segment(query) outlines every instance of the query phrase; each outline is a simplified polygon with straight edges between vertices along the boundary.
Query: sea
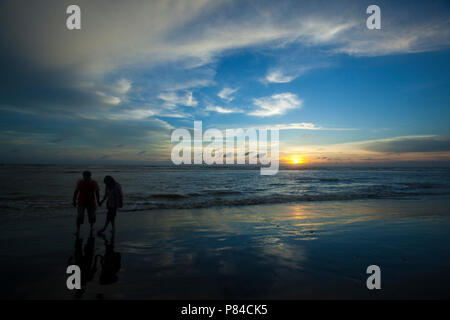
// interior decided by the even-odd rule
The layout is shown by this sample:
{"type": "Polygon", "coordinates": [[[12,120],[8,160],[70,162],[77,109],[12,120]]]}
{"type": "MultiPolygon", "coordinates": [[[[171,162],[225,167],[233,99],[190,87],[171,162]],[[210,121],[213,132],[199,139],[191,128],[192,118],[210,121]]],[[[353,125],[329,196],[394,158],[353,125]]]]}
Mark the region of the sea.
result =
{"type": "Polygon", "coordinates": [[[283,168],[274,176],[262,176],[258,168],[233,167],[173,166],[93,166],[67,165],[1,165],[0,170],[0,220],[10,220],[55,217],[73,215],[72,198],[75,186],[81,175],[83,170],[91,170],[94,179],[99,183],[102,195],[104,191],[103,177],[110,174],[121,184],[125,198],[122,212],[136,212],[160,209],[174,209],[224,207],[265,204],[299,203],[321,201],[344,201],[366,199],[419,199],[423,197],[450,197],[450,168],[318,168],[296,169],[283,168]]]}

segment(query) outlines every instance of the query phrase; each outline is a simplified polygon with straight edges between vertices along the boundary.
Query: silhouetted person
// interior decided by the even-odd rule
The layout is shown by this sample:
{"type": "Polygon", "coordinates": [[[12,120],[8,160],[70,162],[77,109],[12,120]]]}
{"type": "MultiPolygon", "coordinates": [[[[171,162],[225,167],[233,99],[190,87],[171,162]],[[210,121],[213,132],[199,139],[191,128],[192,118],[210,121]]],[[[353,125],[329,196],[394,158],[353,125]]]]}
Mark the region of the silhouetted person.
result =
{"type": "Polygon", "coordinates": [[[85,210],[88,214],[88,218],[91,228],[91,232],[96,221],[96,217],[95,213],[96,209],[96,201],[100,206],[99,197],[99,187],[96,181],[92,180],[90,171],[83,171],[83,178],[78,181],[73,197],[73,206],[77,207],[78,211],[77,216],[77,228],[76,235],[79,235],[80,227],[84,222],[85,210]]]}
{"type": "Polygon", "coordinates": [[[123,208],[123,195],[122,190],[120,184],[115,181],[114,178],[108,175],[104,177],[105,189],[105,194],[99,205],[101,205],[106,199],[107,214],[106,221],[103,229],[99,230],[98,234],[102,234],[106,229],[110,221],[112,225],[112,232],[116,231],[115,230],[115,220],[118,208],[123,208]]]}
{"type": "Polygon", "coordinates": [[[102,236],[105,242],[105,253],[103,256],[99,255],[96,256],[96,262],[98,257],[100,257],[101,271],[99,281],[101,285],[106,285],[114,283],[118,281],[117,273],[121,270],[121,254],[115,251],[114,250],[114,245],[115,233],[112,233],[110,243],[103,234],[102,236]]]}
{"type": "Polygon", "coordinates": [[[75,246],[75,251],[73,255],[68,260],[68,265],[76,265],[80,268],[81,276],[81,289],[76,290],[75,294],[78,298],[82,297],[82,296],[85,291],[87,282],[92,281],[97,270],[96,266],[97,262],[94,258],[95,248],[95,237],[93,237],[91,232],[83,251],[83,239],[76,237],[75,246]]]}

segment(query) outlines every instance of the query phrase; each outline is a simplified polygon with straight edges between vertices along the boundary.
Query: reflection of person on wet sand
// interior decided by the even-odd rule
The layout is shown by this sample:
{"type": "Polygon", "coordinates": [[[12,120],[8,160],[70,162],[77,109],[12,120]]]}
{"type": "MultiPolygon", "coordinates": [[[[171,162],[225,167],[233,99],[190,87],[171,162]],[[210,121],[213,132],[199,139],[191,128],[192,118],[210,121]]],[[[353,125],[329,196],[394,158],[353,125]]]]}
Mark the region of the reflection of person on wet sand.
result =
{"type": "Polygon", "coordinates": [[[80,231],[80,227],[84,222],[85,211],[87,211],[89,223],[92,231],[96,218],[95,214],[96,208],[96,201],[100,206],[99,197],[99,187],[96,181],[91,178],[91,171],[83,171],[83,179],[79,180],[73,195],[73,206],[78,208],[77,217],[77,230],[75,234],[78,236],[80,231]]]}
{"type": "Polygon", "coordinates": [[[96,265],[96,261],[94,261],[95,245],[95,238],[91,233],[84,248],[84,253],[83,250],[83,239],[77,236],[75,243],[75,251],[73,256],[68,259],[68,265],[76,265],[80,268],[81,274],[81,289],[76,290],[76,296],[81,297],[85,290],[87,282],[92,281],[93,278],[97,270],[96,265]]]}
{"type": "Polygon", "coordinates": [[[105,243],[105,251],[104,255],[96,255],[96,262],[98,257],[100,257],[101,272],[99,281],[101,285],[106,285],[114,283],[118,281],[118,277],[117,274],[120,270],[121,266],[121,254],[114,250],[114,243],[115,233],[112,233],[110,242],[109,242],[103,234],[102,237],[105,243]]]}
{"type": "Polygon", "coordinates": [[[104,181],[106,187],[105,190],[105,194],[99,205],[101,205],[106,199],[107,214],[106,221],[104,227],[97,233],[100,235],[105,231],[110,221],[112,225],[112,231],[115,232],[115,220],[117,209],[123,207],[123,196],[121,186],[119,183],[114,180],[114,178],[108,175],[109,176],[105,176],[104,181]]]}

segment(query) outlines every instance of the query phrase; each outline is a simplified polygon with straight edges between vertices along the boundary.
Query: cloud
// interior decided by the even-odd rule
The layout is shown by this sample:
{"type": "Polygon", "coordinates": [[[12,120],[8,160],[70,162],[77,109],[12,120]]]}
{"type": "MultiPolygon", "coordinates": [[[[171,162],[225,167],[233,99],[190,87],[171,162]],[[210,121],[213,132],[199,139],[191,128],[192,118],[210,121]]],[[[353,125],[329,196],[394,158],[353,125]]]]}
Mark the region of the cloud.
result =
{"type": "Polygon", "coordinates": [[[164,105],[168,107],[185,106],[193,107],[197,106],[198,103],[193,96],[193,92],[187,92],[184,94],[179,94],[175,92],[165,92],[158,95],[158,98],[164,101],[164,105]]]}
{"type": "Polygon", "coordinates": [[[297,95],[290,93],[283,93],[279,94],[276,94],[269,97],[258,98],[253,100],[254,105],[260,108],[249,113],[249,115],[263,117],[275,115],[280,115],[285,114],[289,110],[302,107],[302,100],[298,99],[297,95]]]}
{"type": "Polygon", "coordinates": [[[114,112],[107,115],[108,120],[109,119],[116,120],[139,120],[147,118],[152,116],[155,115],[155,112],[149,109],[131,109],[129,110],[123,110],[119,112],[114,112]]]}
{"type": "MultiPolygon", "coordinates": [[[[300,123],[280,124],[267,125],[247,126],[246,129],[252,128],[256,129],[277,130],[312,130],[333,131],[350,131],[357,130],[359,129],[349,128],[332,128],[320,126],[320,125],[308,122],[304,122],[300,123]]],[[[308,137],[308,134],[303,134],[302,137],[308,137]]]]}
{"type": "Polygon", "coordinates": [[[30,161],[40,161],[46,159],[50,161],[57,160],[56,156],[68,159],[97,159],[100,153],[111,155],[111,159],[132,159],[139,150],[159,150],[152,155],[152,159],[167,155],[170,159],[170,154],[165,153],[166,148],[170,147],[167,142],[170,141],[170,132],[174,127],[161,119],[151,118],[131,121],[120,119],[114,120],[101,118],[95,119],[61,118],[57,121],[46,116],[32,115],[18,115],[14,113],[3,113],[0,119],[0,146],[5,150],[20,147],[21,151],[21,157],[26,158],[30,161]]]}
{"type": "Polygon", "coordinates": [[[225,87],[218,93],[218,96],[222,99],[228,102],[231,102],[234,98],[232,95],[239,89],[234,89],[226,87],[225,87]]]}
{"type": "Polygon", "coordinates": [[[224,108],[220,106],[207,106],[205,110],[224,114],[237,113],[243,113],[243,110],[235,108],[224,108]]]}
{"type": "Polygon", "coordinates": [[[439,17],[435,19],[418,19],[414,25],[397,22],[398,17],[383,16],[383,25],[389,32],[372,32],[365,27],[365,7],[356,1],[345,3],[346,11],[341,10],[342,4],[337,1],[318,10],[313,5],[315,1],[305,1],[300,4],[295,1],[287,1],[284,6],[265,1],[255,4],[244,4],[239,1],[221,1],[193,0],[188,3],[184,1],[158,2],[133,1],[111,5],[108,1],[81,1],[77,3],[82,9],[83,14],[95,16],[93,20],[84,19],[83,31],[70,33],[60,26],[61,20],[55,12],[65,12],[65,4],[57,1],[40,1],[39,5],[24,1],[3,1],[1,20],[8,26],[21,25],[20,38],[14,28],[4,28],[3,39],[11,40],[9,50],[21,48],[24,56],[29,48],[31,53],[27,58],[49,68],[61,68],[69,66],[79,66],[82,73],[101,74],[114,70],[121,66],[130,66],[134,64],[149,65],[185,60],[187,66],[205,64],[222,51],[279,41],[277,45],[292,42],[313,46],[326,44],[331,45],[338,51],[350,54],[388,54],[394,52],[428,50],[448,44],[446,27],[447,19],[439,17]],[[38,29],[35,24],[46,26],[38,29]]]}
{"type": "MultiPolygon", "coordinates": [[[[428,12],[427,5],[410,5],[406,11],[398,2],[382,3],[382,11],[396,14],[382,14],[382,30],[375,31],[365,28],[365,5],[359,1],[336,2],[306,1],[286,1],[282,3],[270,1],[247,2],[231,0],[119,1],[76,1],[82,10],[82,30],[70,32],[65,28],[64,17],[67,2],[47,0],[38,1],[6,0],[0,2],[0,48],[0,107],[2,117],[14,118],[16,126],[23,123],[16,118],[29,119],[32,115],[40,120],[28,123],[32,130],[51,135],[39,135],[24,128],[23,132],[30,135],[28,140],[23,136],[11,138],[19,143],[56,139],[62,134],[65,143],[52,143],[54,148],[68,146],[67,136],[75,137],[79,148],[99,146],[106,140],[117,140],[124,145],[142,144],[150,132],[160,139],[171,124],[163,124],[155,117],[165,117],[189,119],[193,117],[192,109],[186,111],[182,107],[195,107],[205,100],[205,95],[193,89],[215,85],[221,59],[242,49],[275,57],[281,61],[292,48],[320,54],[331,60],[334,55],[372,56],[432,51],[447,48],[450,44],[450,23],[446,5],[434,4],[428,12]]],[[[301,107],[301,101],[291,92],[253,100],[256,107],[249,115],[263,117],[285,114],[289,110],[301,107]]],[[[304,56],[296,55],[285,64],[278,62],[266,74],[267,83],[287,83],[306,72],[293,63],[304,56]]],[[[210,102],[210,111],[219,113],[242,112],[238,109],[214,106],[215,102],[210,102]]],[[[232,101],[235,92],[224,91],[221,98],[226,102],[232,101]]],[[[195,112],[206,111],[199,107],[195,112]]]]}
{"type": "MultiPolygon", "coordinates": [[[[118,2],[81,0],[76,3],[82,8],[82,31],[67,32],[59,12],[65,12],[67,2],[46,0],[35,2],[16,0],[0,2],[0,20],[3,26],[0,30],[0,70],[0,89],[1,103],[18,109],[35,110],[39,112],[77,114],[97,113],[97,109],[126,105],[140,109],[146,106],[155,106],[159,92],[185,90],[214,83],[214,70],[211,66],[218,58],[235,49],[254,48],[277,51],[289,45],[301,47],[315,48],[328,55],[345,53],[349,55],[370,56],[438,50],[450,45],[450,23],[444,10],[429,12],[412,8],[406,12],[394,4],[385,5],[390,12],[397,11],[395,16],[383,15],[382,31],[367,30],[365,26],[365,6],[357,1],[345,2],[346,11],[341,10],[343,5],[340,1],[323,3],[315,1],[286,1],[282,5],[267,0],[255,3],[227,0],[210,1],[206,0],[178,1],[140,1],[118,2]]],[[[302,74],[297,71],[291,73],[289,65],[268,71],[267,82],[287,83],[302,74]]],[[[163,106],[170,108],[180,104],[172,99],[163,106]]],[[[197,105],[194,98],[182,103],[188,106],[197,105]]],[[[225,95],[225,100],[233,98],[225,95]]]]}
{"type": "Polygon", "coordinates": [[[403,54],[433,51],[443,49],[450,45],[450,20],[433,19],[427,22],[416,20],[410,28],[406,28],[398,24],[392,24],[387,26],[388,30],[382,30],[381,32],[370,34],[369,30],[359,29],[354,29],[352,34],[348,33],[338,39],[339,43],[332,51],[336,53],[343,53],[355,56],[379,56],[395,54],[403,54]]]}
{"type": "Polygon", "coordinates": [[[119,80],[112,86],[112,90],[113,90],[120,94],[124,94],[128,92],[131,89],[132,85],[131,81],[123,78],[119,80]]]}
{"type": "Polygon", "coordinates": [[[291,145],[284,148],[281,153],[283,158],[293,154],[301,154],[310,159],[324,160],[326,159],[340,162],[344,161],[359,162],[375,161],[379,162],[412,161],[450,161],[450,137],[446,136],[432,135],[411,135],[413,136],[392,137],[392,138],[350,142],[333,144],[309,145],[304,144],[300,145],[291,145]]]}
{"type": "Polygon", "coordinates": [[[362,148],[369,151],[388,153],[402,153],[425,152],[446,152],[450,151],[450,139],[449,137],[433,135],[428,135],[426,136],[413,136],[399,137],[368,142],[361,145],[362,148]]]}
{"type": "Polygon", "coordinates": [[[286,75],[280,70],[272,70],[266,75],[265,80],[266,82],[271,83],[288,83],[298,77],[298,75],[286,75]]]}
{"type": "MultiPolygon", "coordinates": [[[[1,19],[8,27],[2,29],[2,39],[10,40],[8,50],[22,49],[22,55],[27,55],[27,48],[30,53],[26,58],[49,68],[63,68],[69,66],[79,66],[82,73],[103,74],[122,66],[151,65],[182,60],[189,66],[204,64],[223,51],[278,41],[277,45],[295,42],[310,46],[331,45],[338,51],[350,54],[367,55],[417,51],[434,49],[448,44],[448,20],[443,17],[416,19],[415,24],[405,24],[397,17],[383,16],[383,26],[390,32],[373,32],[365,27],[365,6],[355,1],[346,2],[346,10],[342,11],[342,3],[337,1],[317,9],[314,5],[315,1],[305,1],[300,4],[295,1],[287,1],[284,6],[263,0],[257,4],[244,4],[239,1],[203,0],[162,2],[133,1],[111,5],[109,1],[77,1],[83,13],[96,17],[92,20],[84,19],[83,31],[70,33],[61,27],[61,18],[54,13],[65,12],[65,4],[57,1],[42,1],[38,4],[17,1],[3,1],[1,19]],[[22,29],[9,28],[19,24],[22,29]],[[46,27],[36,28],[36,24],[46,27]]],[[[419,12],[409,14],[407,18],[421,16],[419,12]]]]}
{"type": "MultiPolygon", "coordinates": [[[[288,55],[284,55],[281,59],[278,66],[273,68],[269,69],[264,79],[261,80],[262,83],[288,83],[305,74],[309,71],[313,69],[327,67],[325,66],[330,66],[330,63],[326,62],[317,63],[317,61],[308,63],[308,65],[299,65],[297,61],[298,59],[298,54],[294,49],[293,54],[288,55]]],[[[315,60],[324,59],[321,57],[314,57],[315,60]]]]}
{"type": "Polygon", "coordinates": [[[96,92],[98,96],[102,97],[101,100],[105,103],[111,105],[117,105],[121,103],[121,99],[117,97],[105,94],[104,92],[98,91],[96,92]]]}
{"type": "Polygon", "coordinates": [[[265,129],[269,129],[288,130],[321,130],[325,129],[312,123],[307,123],[303,122],[304,123],[302,123],[280,124],[267,126],[268,127],[261,127],[261,128],[265,129]]]}

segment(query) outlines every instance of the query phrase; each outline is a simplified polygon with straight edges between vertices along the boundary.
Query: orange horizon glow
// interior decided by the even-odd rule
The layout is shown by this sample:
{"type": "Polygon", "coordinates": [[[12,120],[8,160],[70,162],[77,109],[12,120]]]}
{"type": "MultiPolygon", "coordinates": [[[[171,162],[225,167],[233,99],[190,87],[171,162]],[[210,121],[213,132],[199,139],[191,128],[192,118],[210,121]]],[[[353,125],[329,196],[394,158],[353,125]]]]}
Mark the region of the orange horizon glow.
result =
{"type": "Polygon", "coordinates": [[[308,162],[302,157],[297,155],[292,156],[288,157],[286,162],[290,164],[304,164],[308,162]]]}

